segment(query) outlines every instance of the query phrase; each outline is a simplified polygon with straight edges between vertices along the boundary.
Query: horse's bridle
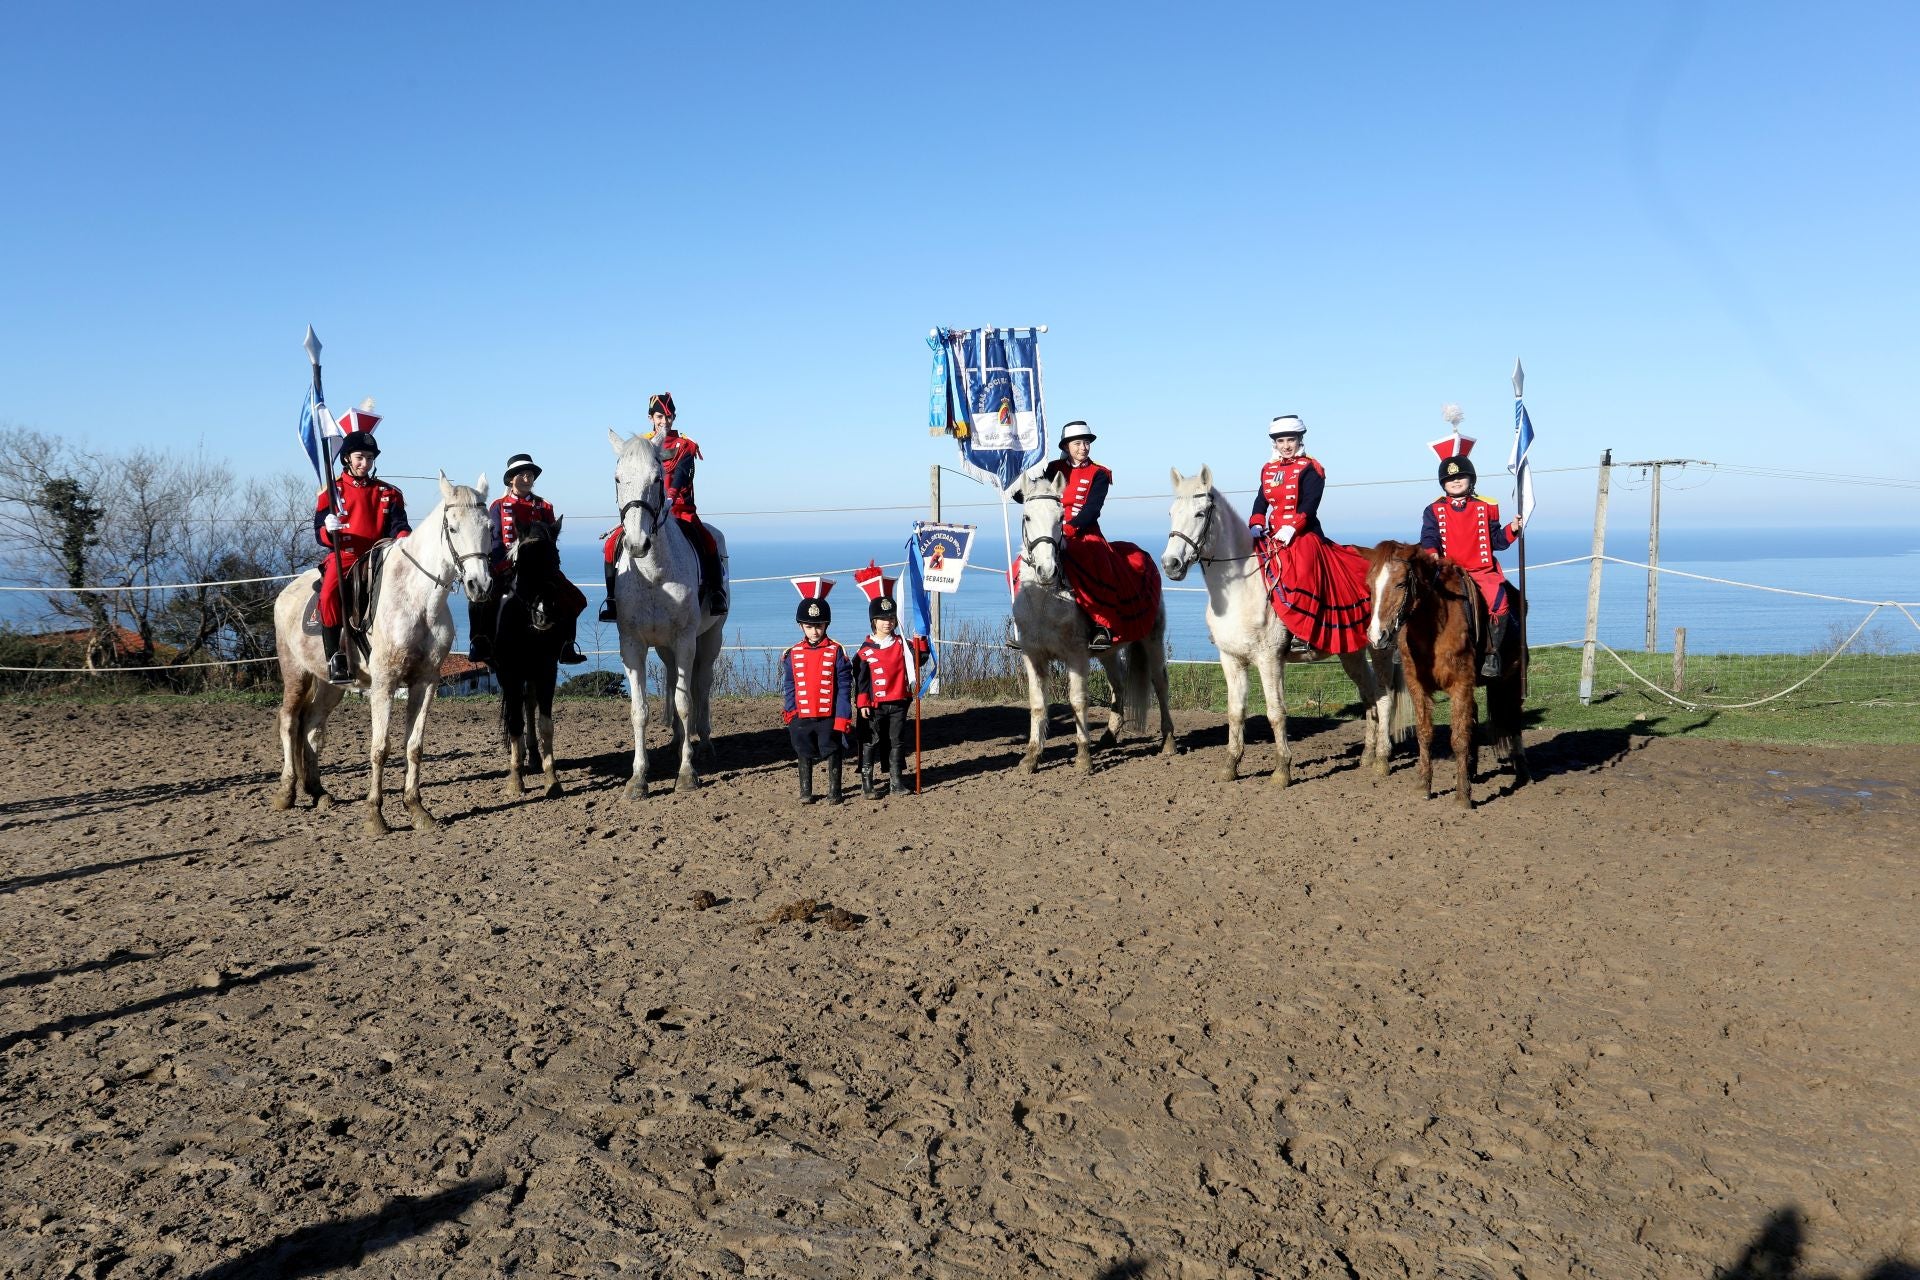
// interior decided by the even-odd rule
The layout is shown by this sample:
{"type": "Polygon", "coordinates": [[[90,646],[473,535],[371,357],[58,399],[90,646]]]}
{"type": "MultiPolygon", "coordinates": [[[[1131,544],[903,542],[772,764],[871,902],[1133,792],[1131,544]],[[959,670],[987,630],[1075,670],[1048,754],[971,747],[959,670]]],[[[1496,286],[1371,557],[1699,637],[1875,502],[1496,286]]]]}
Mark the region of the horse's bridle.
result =
{"type": "MultiPolygon", "coordinates": [[[[1060,562],[1064,555],[1062,538],[1058,535],[1050,534],[1034,538],[1027,538],[1023,527],[1023,549],[1020,561],[1034,571],[1038,585],[1051,586],[1057,580],[1060,570],[1060,562]],[[1035,548],[1044,545],[1052,545],[1055,555],[1053,574],[1042,577],[1040,568],[1031,555],[1035,548]]],[[[1022,502],[1051,501],[1064,506],[1062,496],[1057,494],[1036,493],[1023,495],[1022,502]]]]}
{"type": "MultiPolygon", "coordinates": [[[[553,617],[553,608],[547,596],[521,592],[525,577],[520,573],[520,562],[522,548],[527,545],[527,538],[523,536],[517,539],[507,553],[513,567],[512,586],[509,594],[520,601],[527,614],[529,624],[534,631],[543,632],[550,630],[554,624],[553,617]]],[[[550,591],[552,584],[546,584],[550,591]]]]}
{"type": "Polygon", "coordinates": [[[443,505],[441,526],[443,539],[451,564],[444,580],[438,575],[429,572],[408,550],[404,539],[397,542],[404,556],[443,591],[449,591],[460,576],[461,567],[467,559],[488,560],[488,553],[484,550],[472,553],[460,553],[454,545],[451,532],[453,510],[467,508],[484,511],[483,505],[478,502],[467,503],[447,503],[443,505]]]}
{"type": "MultiPolygon", "coordinates": [[[[1415,602],[1415,590],[1413,578],[1413,566],[1410,560],[1400,560],[1403,571],[1399,587],[1400,603],[1389,624],[1383,625],[1380,640],[1377,647],[1384,648],[1392,641],[1409,617],[1415,602]]],[[[1389,560],[1381,566],[1381,572],[1388,572],[1395,561],[1389,560]]]]}
{"type": "Polygon", "coordinates": [[[1205,545],[1209,542],[1213,523],[1217,513],[1217,505],[1214,500],[1213,490],[1209,489],[1204,495],[1194,495],[1203,498],[1205,503],[1200,532],[1197,539],[1188,535],[1181,529],[1170,529],[1170,537],[1184,542],[1192,549],[1193,555],[1192,563],[1204,564],[1214,562],[1205,555],[1205,545]]]}
{"type": "Polygon", "coordinates": [[[665,506],[665,491],[664,476],[656,476],[641,497],[630,500],[620,506],[618,517],[624,532],[626,516],[635,508],[639,508],[647,518],[645,527],[649,538],[658,534],[662,521],[662,510],[665,506]],[[661,493],[657,501],[648,501],[656,489],[661,493]]]}

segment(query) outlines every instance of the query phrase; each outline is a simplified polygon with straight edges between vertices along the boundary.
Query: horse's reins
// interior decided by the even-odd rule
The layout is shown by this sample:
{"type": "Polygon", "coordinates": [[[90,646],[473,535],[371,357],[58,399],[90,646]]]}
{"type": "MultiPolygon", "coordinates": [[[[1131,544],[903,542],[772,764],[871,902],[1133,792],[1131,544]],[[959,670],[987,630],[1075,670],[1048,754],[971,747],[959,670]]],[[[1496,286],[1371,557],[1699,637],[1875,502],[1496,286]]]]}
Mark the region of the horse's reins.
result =
{"type": "Polygon", "coordinates": [[[450,591],[460,572],[461,567],[467,559],[487,560],[487,552],[460,553],[454,545],[451,533],[451,512],[463,508],[485,510],[479,502],[467,503],[449,503],[442,507],[442,528],[443,540],[452,563],[444,579],[428,571],[411,553],[404,538],[396,542],[403,556],[432,581],[443,591],[450,591]]]}

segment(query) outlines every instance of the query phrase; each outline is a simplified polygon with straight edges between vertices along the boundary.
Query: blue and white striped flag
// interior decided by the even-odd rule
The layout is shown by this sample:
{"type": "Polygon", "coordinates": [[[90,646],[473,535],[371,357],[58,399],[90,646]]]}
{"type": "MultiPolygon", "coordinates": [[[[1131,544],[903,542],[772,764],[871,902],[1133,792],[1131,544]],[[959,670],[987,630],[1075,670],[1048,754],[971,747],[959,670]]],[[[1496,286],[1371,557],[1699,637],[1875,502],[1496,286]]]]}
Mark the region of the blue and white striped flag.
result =
{"type": "Polygon", "coordinates": [[[310,386],[301,410],[299,432],[302,443],[322,487],[328,485],[336,462],[339,445],[344,435],[322,402],[316,389],[310,386]]]}
{"type": "Polygon", "coordinates": [[[1523,401],[1516,397],[1515,408],[1515,438],[1506,468],[1515,478],[1519,509],[1516,514],[1524,522],[1529,519],[1534,507],[1534,493],[1528,456],[1534,440],[1534,431],[1523,401]]]}

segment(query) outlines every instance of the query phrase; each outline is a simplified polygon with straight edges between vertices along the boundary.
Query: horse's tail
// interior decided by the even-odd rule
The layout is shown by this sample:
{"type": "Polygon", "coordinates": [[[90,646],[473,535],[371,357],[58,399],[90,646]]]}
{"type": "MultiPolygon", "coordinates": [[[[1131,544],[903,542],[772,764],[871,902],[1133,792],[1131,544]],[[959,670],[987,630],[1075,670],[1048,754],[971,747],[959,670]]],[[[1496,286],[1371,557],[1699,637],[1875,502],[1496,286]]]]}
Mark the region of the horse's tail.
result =
{"type": "Polygon", "coordinates": [[[1416,724],[1414,701],[1408,690],[1403,664],[1395,651],[1391,664],[1392,675],[1389,687],[1389,717],[1385,728],[1390,745],[1412,741],[1416,724]]]}
{"type": "Polygon", "coordinates": [[[1156,642],[1153,637],[1129,643],[1125,648],[1122,657],[1123,701],[1123,725],[1128,731],[1145,733],[1148,728],[1148,712],[1151,701],[1150,662],[1150,645],[1156,642]]]}

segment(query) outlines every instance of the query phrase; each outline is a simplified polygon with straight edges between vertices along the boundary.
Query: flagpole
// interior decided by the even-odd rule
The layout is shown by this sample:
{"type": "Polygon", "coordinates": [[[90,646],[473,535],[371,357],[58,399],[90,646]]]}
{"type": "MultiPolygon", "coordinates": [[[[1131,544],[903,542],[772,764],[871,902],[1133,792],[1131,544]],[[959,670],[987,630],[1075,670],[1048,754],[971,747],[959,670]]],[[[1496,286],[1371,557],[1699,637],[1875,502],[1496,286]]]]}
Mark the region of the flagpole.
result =
{"type": "MultiPolygon", "coordinates": [[[[1519,589],[1521,600],[1519,615],[1519,631],[1522,654],[1520,687],[1523,703],[1527,696],[1530,670],[1530,653],[1527,636],[1527,619],[1529,598],[1527,594],[1527,565],[1525,539],[1524,479],[1528,460],[1523,455],[1515,469],[1515,513],[1524,521],[1516,536],[1519,589]]],[[[1523,397],[1524,371],[1520,361],[1517,357],[1512,379],[1516,408],[1516,443],[1518,443],[1524,411],[1523,397]]]]}
{"type": "MultiPolygon", "coordinates": [[[[321,450],[326,460],[326,484],[330,513],[338,518],[342,509],[337,489],[334,458],[324,425],[315,424],[320,433],[321,450]]],[[[324,406],[324,399],[320,358],[322,344],[309,324],[303,346],[309,356],[312,373],[312,389],[316,407],[324,406]]],[[[338,537],[330,533],[330,550],[334,565],[336,591],[344,616],[344,574],[338,537]]]]}

